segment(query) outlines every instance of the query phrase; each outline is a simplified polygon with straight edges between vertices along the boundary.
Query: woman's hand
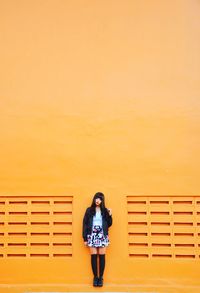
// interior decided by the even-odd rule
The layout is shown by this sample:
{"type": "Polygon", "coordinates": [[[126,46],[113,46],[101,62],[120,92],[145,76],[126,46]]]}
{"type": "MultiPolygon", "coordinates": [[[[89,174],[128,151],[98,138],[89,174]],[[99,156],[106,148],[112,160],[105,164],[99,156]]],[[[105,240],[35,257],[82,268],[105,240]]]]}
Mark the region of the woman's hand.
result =
{"type": "Polygon", "coordinates": [[[108,208],[109,209],[107,209],[110,216],[112,216],[112,210],[108,208]]]}

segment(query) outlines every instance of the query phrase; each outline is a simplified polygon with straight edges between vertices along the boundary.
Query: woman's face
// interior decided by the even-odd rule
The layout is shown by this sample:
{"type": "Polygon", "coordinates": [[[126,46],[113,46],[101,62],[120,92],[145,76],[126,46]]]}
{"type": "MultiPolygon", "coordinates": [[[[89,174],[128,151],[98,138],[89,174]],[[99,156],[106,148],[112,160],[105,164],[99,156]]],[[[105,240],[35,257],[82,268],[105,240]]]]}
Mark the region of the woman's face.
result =
{"type": "Polygon", "coordinates": [[[96,206],[100,206],[100,205],[102,201],[100,198],[96,198],[95,201],[96,206]]]}

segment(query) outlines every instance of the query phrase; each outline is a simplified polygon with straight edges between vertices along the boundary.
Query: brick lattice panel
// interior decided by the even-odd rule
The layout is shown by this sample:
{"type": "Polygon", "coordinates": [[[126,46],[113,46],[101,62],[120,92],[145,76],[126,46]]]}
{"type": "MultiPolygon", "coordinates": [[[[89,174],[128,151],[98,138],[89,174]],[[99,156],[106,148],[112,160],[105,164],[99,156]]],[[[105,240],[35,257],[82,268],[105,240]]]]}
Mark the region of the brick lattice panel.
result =
{"type": "Polygon", "coordinates": [[[73,196],[58,196],[40,197],[0,197],[0,257],[8,258],[9,257],[72,257],[72,210],[73,196]]]}
{"type": "Polygon", "coordinates": [[[185,258],[190,259],[200,259],[200,196],[194,196],[127,196],[128,231],[129,256],[133,258],[170,258],[181,259],[185,258]]]}

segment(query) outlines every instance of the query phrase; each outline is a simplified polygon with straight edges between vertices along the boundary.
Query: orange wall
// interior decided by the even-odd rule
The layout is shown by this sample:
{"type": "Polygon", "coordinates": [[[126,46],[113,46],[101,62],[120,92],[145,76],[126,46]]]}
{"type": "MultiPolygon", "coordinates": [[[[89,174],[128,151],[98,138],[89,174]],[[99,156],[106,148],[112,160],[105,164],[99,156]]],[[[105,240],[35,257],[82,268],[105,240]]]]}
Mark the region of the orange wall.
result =
{"type": "MultiPolygon", "coordinates": [[[[1,109],[0,150],[1,159],[0,168],[0,196],[18,195],[23,196],[70,195],[74,196],[73,217],[73,261],[69,263],[61,261],[49,268],[48,275],[53,281],[74,283],[78,281],[70,274],[55,274],[58,267],[67,268],[72,267],[80,276],[80,283],[89,282],[87,276],[90,272],[89,263],[83,275],[82,268],[88,261],[87,250],[82,246],[81,231],[81,221],[85,208],[90,204],[91,198],[96,191],[103,191],[107,198],[107,205],[113,208],[115,223],[111,231],[112,244],[107,255],[113,260],[108,264],[107,279],[114,283],[121,275],[120,283],[132,282],[130,276],[126,279],[126,271],[135,269],[134,264],[127,261],[126,195],[192,195],[199,194],[200,186],[199,180],[200,110],[200,42],[199,38],[200,18],[200,1],[157,1],[79,1],[28,1],[0,0],[0,81],[0,105],[1,109]],[[124,236],[117,242],[118,228],[124,236]],[[123,263],[121,270],[111,269],[123,263]]],[[[4,261],[4,271],[1,283],[22,282],[43,282],[49,278],[45,275],[34,277],[34,264],[30,269],[28,274],[16,275],[16,261],[4,261]],[[13,271],[14,277],[8,274],[7,268],[13,271]]],[[[150,269],[149,278],[153,278],[151,269],[152,263],[137,262],[138,278],[150,269]]],[[[155,272],[160,272],[159,263],[154,263],[155,272]]],[[[196,278],[195,271],[189,270],[190,278],[196,278]]],[[[182,270],[175,269],[177,276],[181,276],[182,270]]],[[[23,269],[27,272],[25,263],[23,269]]]]}

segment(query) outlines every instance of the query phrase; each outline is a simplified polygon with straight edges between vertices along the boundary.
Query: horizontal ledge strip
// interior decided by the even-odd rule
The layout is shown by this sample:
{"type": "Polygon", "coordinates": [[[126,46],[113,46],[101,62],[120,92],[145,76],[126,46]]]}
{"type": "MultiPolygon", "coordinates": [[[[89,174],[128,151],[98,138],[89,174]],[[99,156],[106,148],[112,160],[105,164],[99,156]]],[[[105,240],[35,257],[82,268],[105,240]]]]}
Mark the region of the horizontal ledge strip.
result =
{"type": "Polygon", "coordinates": [[[49,246],[49,243],[30,243],[31,246],[49,246]]]}
{"type": "Polygon", "coordinates": [[[53,254],[54,257],[72,257],[72,254],[53,254]]]}
{"type": "Polygon", "coordinates": [[[27,212],[9,212],[9,214],[20,215],[27,215],[29,213],[27,212]]]}
{"type": "Polygon", "coordinates": [[[178,197],[182,198],[185,197],[183,198],[193,197],[200,198],[200,194],[193,195],[187,194],[189,195],[184,194],[180,195],[182,194],[174,195],[176,194],[172,194],[166,195],[168,194],[162,194],[162,195],[160,194],[156,195],[152,194],[148,194],[144,195],[146,194],[136,195],[126,194],[125,196],[128,198],[153,198],[151,197],[156,198],[164,198],[169,197],[180,198],[178,197]]]}
{"type": "Polygon", "coordinates": [[[129,211],[128,214],[142,215],[146,215],[148,213],[146,212],[141,212],[129,211]]]}
{"type": "Polygon", "coordinates": [[[153,233],[155,232],[151,233],[152,236],[171,236],[171,233],[153,233]]]}
{"type": "Polygon", "coordinates": [[[161,212],[151,211],[150,214],[155,215],[168,215],[171,213],[169,212],[161,212]]]}
{"type": "Polygon", "coordinates": [[[19,235],[23,236],[21,235],[26,236],[27,234],[27,232],[8,232],[8,235],[18,236],[16,235],[21,236],[19,235]]]}
{"type": "Polygon", "coordinates": [[[72,200],[67,200],[65,201],[54,201],[54,204],[72,204],[72,200]]]}
{"type": "Polygon", "coordinates": [[[53,222],[54,225],[71,225],[73,223],[71,222],[53,222]]]}
{"type": "Polygon", "coordinates": [[[130,257],[142,257],[147,258],[150,256],[147,254],[129,254],[130,257]]]}
{"type": "Polygon", "coordinates": [[[72,243],[53,243],[53,246],[72,246],[72,243]]]}
{"type": "Polygon", "coordinates": [[[30,257],[49,257],[49,254],[30,254],[30,257]]]}
{"type": "Polygon", "coordinates": [[[136,236],[148,236],[148,233],[144,233],[140,232],[142,233],[136,233],[131,232],[127,233],[131,236],[133,235],[136,236]]]}
{"type": "Polygon", "coordinates": [[[146,246],[144,247],[148,246],[148,243],[129,243],[129,246],[141,246],[143,247],[146,246]]]}
{"type": "Polygon", "coordinates": [[[7,254],[7,257],[26,257],[26,254],[7,254]]]}
{"type": "Polygon", "coordinates": [[[27,246],[27,243],[8,243],[8,246],[27,246]]]}
{"type": "Polygon", "coordinates": [[[73,213],[70,211],[68,212],[56,211],[52,213],[56,215],[57,214],[71,215],[73,213]]]}
{"type": "Polygon", "coordinates": [[[48,232],[31,232],[31,236],[41,236],[42,235],[43,236],[47,236],[51,234],[48,232]]]}
{"type": "Polygon", "coordinates": [[[161,243],[163,244],[159,243],[152,243],[151,245],[155,247],[171,247],[171,244],[165,244],[161,243]]]}
{"type": "Polygon", "coordinates": [[[35,211],[30,213],[33,215],[48,215],[51,213],[49,212],[39,212],[41,211],[35,212],[35,211]]]}
{"type": "Polygon", "coordinates": [[[20,195],[1,195],[0,198],[69,198],[67,199],[71,198],[69,199],[73,198],[73,195],[26,195],[28,196],[20,195]]]}
{"type": "Polygon", "coordinates": [[[179,200],[181,201],[173,201],[173,204],[191,204],[194,202],[190,201],[183,201],[179,200]]]}
{"type": "Polygon", "coordinates": [[[56,236],[64,235],[66,236],[70,236],[73,234],[70,232],[53,232],[53,235],[56,236]]]}
{"type": "Polygon", "coordinates": [[[173,256],[170,254],[152,254],[152,257],[156,257],[163,258],[161,257],[166,258],[170,258],[173,256]]]}
{"type": "Polygon", "coordinates": [[[25,201],[9,201],[9,204],[27,204],[29,202],[25,201]]]}
{"type": "Polygon", "coordinates": [[[195,258],[195,255],[183,255],[177,254],[179,255],[175,255],[176,258],[195,258]]]}
{"type": "Polygon", "coordinates": [[[187,226],[193,226],[193,223],[191,222],[174,222],[174,225],[187,226]]]}
{"type": "Polygon", "coordinates": [[[146,201],[142,201],[132,200],[128,200],[127,203],[130,204],[146,204],[146,201]]]}
{"type": "Polygon", "coordinates": [[[192,244],[175,244],[175,247],[193,247],[196,245],[192,244]]]}
{"type": "Polygon", "coordinates": [[[166,226],[170,226],[171,223],[169,222],[151,222],[151,225],[163,225],[161,226],[165,225],[166,226]]]}
{"type": "Polygon", "coordinates": [[[165,200],[161,201],[158,201],[150,200],[150,204],[162,204],[160,205],[165,204],[169,204],[169,201],[163,201],[165,200]]]}
{"type": "Polygon", "coordinates": [[[27,225],[27,222],[8,222],[8,225],[27,225]]]}
{"type": "Polygon", "coordinates": [[[147,222],[128,222],[129,225],[147,225],[147,222]]]}
{"type": "Polygon", "coordinates": [[[193,212],[173,212],[174,215],[193,215],[193,212]]]}
{"type": "Polygon", "coordinates": [[[174,236],[194,236],[194,233],[174,233],[174,236]]]}
{"type": "Polygon", "coordinates": [[[47,222],[31,222],[31,225],[49,225],[51,223],[47,222]]]}
{"type": "Polygon", "coordinates": [[[31,201],[31,204],[50,204],[50,201],[44,201],[40,200],[42,201],[38,200],[37,201],[33,200],[35,201],[31,201]]]}

